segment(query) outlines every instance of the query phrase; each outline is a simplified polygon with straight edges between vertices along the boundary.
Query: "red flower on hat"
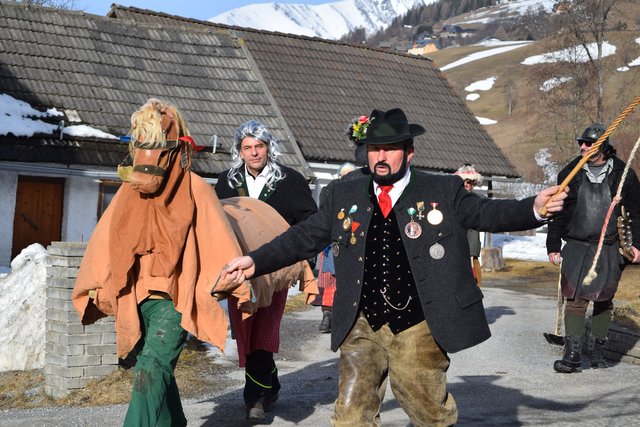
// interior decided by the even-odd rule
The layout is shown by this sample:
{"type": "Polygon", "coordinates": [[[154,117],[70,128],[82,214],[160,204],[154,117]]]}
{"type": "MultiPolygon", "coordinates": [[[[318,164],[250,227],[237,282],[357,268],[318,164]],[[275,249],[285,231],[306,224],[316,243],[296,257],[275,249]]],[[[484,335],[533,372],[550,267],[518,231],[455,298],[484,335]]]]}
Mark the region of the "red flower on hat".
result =
{"type": "Polygon", "coordinates": [[[350,125],[348,129],[347,134],[351,140],[357,142],[361,139],[366,137],[368,127],[373,119],[366,115],[361,115],[354,119],[350,125]]]}

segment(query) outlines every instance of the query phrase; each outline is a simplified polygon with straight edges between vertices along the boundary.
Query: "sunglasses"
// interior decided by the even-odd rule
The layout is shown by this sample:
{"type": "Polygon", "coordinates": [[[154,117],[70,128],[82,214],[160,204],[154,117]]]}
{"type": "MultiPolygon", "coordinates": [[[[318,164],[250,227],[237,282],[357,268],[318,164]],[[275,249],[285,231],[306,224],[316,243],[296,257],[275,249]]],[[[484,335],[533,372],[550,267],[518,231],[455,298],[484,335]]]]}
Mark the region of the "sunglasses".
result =
{"type": "Polygon", "coordinates": [[[583,144],[588,148],[592,146],[595,141],[579,140],[577,140],[577,142],[578,146],[582,146],[583,144]]]}
{"type": "Polygon", "coordinates": [[[475,180],[466,179],[464,182],[465,184],[469,184],[475,186],[477,183],[477,181],[475,180]]]}

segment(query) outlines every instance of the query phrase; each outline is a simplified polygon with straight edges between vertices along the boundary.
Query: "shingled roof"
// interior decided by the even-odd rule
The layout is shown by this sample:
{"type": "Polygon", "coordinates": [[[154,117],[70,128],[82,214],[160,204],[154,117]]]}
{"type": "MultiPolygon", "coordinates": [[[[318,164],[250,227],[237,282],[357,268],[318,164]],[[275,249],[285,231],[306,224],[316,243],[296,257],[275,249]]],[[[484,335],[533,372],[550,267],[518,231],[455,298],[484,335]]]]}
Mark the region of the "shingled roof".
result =
{"type": "MultiPolygon", "coordinates": [[[[218,144],[216,153],[197,154],[192,168],[205,176],[215,176],[230,165],[229,151],[235,128],[243,121],[252,118],[260,119],[283,143],[282,162],[295,168],[307,176],[312,175],[293,138],[241,40],[230,31],[211,28],[186,30],[171,26],[119,20],[72,11],[26,6],[13,3],[0,3],[0,92],[27,103],[41,112],[53,107],[60,111],[75,110],[83,123],[116,136],[128,133],[130,115],[151,96],[173,102],[182,112],[197,143],[206,144],[217,134],[218,144]]],[[[29,138],[10,135],[0,136],[0,161],[41,162],[98,166],[113,166],[123,159],[127,146],[115,140],[64,136],[66,140],[60,141],[52,135],[37,135],[29,138]]]]}
{"type": "Polygon", "coordinates": [[[450,85],[445,76],[428,58],[412,56],[315,38],[228,26],[136,8],[113,5],[108,15],[114,18],[132,21],[175,25],[183,29],[235,34],[244,41],[261,75],[293,134],[306,160],[323,162],[353,160],[353,151],[345,137],[346,127],[356,116],[369,113],[374,109],[403,108],[411,122],[421,124],[427,128],[426,135],[416,138],[416,152],[413,162],[417,167],[432,171],[453,172],[464,162],[473,162],[478,170],[485,175],[518,177],[516,170],[450,85]]]}

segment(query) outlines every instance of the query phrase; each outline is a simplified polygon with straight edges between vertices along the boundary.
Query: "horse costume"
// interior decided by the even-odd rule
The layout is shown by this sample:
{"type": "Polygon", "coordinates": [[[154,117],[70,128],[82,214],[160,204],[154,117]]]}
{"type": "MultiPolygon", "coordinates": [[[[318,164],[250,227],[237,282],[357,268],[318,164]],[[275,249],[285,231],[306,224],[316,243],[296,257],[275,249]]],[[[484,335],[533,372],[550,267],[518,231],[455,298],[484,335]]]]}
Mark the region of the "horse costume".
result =
{"type": "Polygon", "coordinates": [[[118,356],[123,358],[132,353],[139,353],[134,375],[134,389],[125,425],[168,423],[175,425],[186,424],[173,372],[188,332],[224,351],[229,319],[216,298],[232,295],[237,308],[246,317],[271,300],[269,294],[302,280],[301,290],[317,295],[317,288],[302,262],[254,281],[254,302],[249,285],[234,286],[219,278],[225,259],[243,254],[243,247],[253,249],[286,229],[288,224],[273,219],[274,209],[263,203],[245,208],[230,201],[224,209],[210,185],[190,171],[192,144],[186,124],[175,107],[152,98],[132,115],[130,151],[134,166],[119,169],[119,174],[125,181],[100,219],[89,241],[72,294],[72,301],[84,325],[109,315],[115,316],[118,356]],[[169,356],[165,349],[166,339],[153,345],[151,331],[169,336],[175,331],[174,349],[169,356]],[[251,230],[242,233],[242,223],[233,225],[226,216],[240,210],[251,230]],[[154,371],[163,371],[163,379],[154,377],[154,371]],[[253,230],[270,230],[264,237],[253,230]]]}

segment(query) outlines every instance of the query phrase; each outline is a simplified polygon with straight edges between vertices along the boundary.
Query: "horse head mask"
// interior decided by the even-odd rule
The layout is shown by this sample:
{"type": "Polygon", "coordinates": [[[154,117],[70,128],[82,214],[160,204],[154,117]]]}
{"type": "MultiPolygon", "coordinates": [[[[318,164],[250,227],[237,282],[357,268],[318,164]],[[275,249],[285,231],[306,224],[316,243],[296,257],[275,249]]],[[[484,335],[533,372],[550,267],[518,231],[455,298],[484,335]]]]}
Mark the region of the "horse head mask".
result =
{"type": "Polygon", "coordinates": [[[176,159],[180,157],[180,167],[184,170],[188,170],[190,165],[190,138],[186,124],[178,110],[172,105],[164,103],[156,99],[150,99],[137,111],[132,114],[130,135],[129,154],[133,161],[133,166],[118,166],[118,174],[123,181],[128,181],[133,189],[141,193],[153,195],[161,191],[167,175],[171,168],[176,166],[176,159]]]}

